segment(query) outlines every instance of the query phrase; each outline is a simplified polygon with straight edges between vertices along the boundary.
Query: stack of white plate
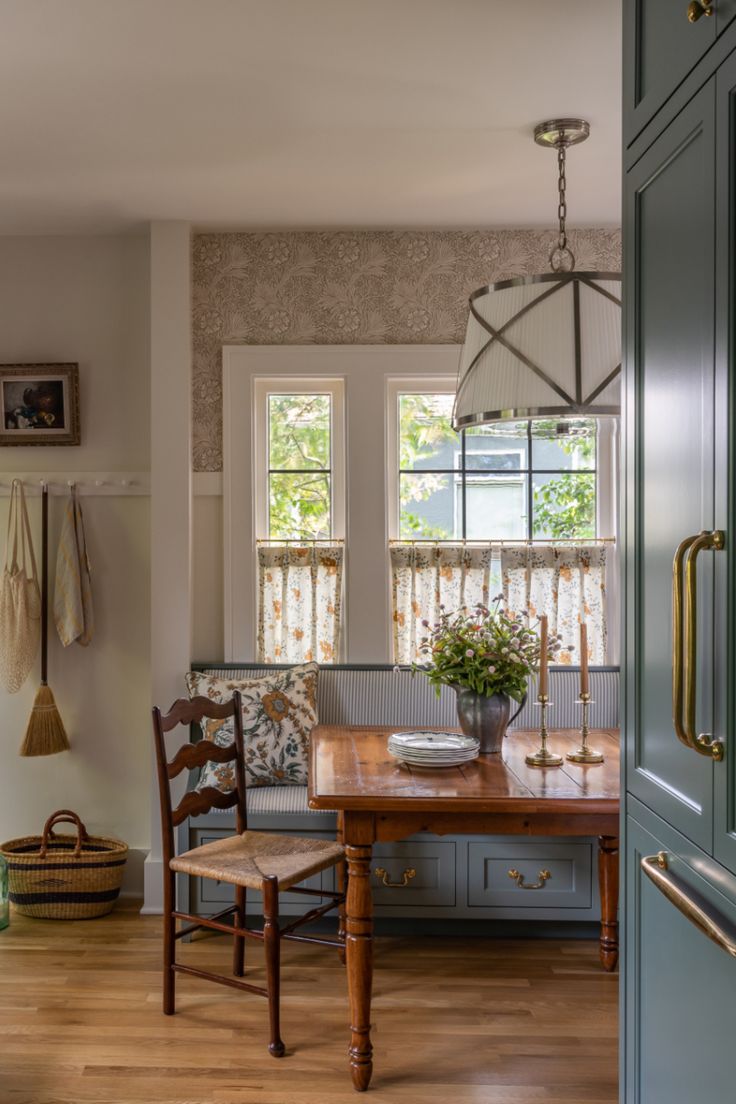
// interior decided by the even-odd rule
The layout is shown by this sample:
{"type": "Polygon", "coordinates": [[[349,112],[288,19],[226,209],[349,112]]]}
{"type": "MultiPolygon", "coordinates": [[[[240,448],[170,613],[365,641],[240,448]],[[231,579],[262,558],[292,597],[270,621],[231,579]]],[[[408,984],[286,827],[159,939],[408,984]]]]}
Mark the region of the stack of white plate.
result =
{"type": "Polygon", "coordinates": [[[448,732],[438,732],[430,730],[417,730],[390,734],[388,741],[388,750],[393,757],[401,761],[414,766],[434,768],[456,766],[476,759],[479,754],[479,741],[475,738],[448,732]]]}

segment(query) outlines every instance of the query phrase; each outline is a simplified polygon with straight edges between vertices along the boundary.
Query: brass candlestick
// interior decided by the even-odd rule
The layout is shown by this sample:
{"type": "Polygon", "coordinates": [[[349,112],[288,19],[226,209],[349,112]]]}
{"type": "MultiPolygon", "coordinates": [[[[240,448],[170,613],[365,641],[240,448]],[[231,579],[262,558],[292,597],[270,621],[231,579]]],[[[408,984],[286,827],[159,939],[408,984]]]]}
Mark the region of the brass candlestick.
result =
{"type": "Polygon", "coordinates": [[[546,720],[547,709],[552,705],[547,695],[540,694],[537,700],[541,711],[540,726],[540,734],[541,744],[537,751],[525,757],[526,764],[535,767],[557,767],[562,765],[563,760],[561,756],[550,751],[547,747],[547,740],[548,734],[546,720]]]}
{"type": "Polygon", "coordinates": [[[568,753],[566,757],[569,761],[584,764],[595,764],[604,762],[604,755],[599,751],[589,748],[588,744],[589,728],[588,724],[589,708],[592,703],[590,693],[581,693],[578,702],[582,707],[581,744],[576,751],[568,753]]]}

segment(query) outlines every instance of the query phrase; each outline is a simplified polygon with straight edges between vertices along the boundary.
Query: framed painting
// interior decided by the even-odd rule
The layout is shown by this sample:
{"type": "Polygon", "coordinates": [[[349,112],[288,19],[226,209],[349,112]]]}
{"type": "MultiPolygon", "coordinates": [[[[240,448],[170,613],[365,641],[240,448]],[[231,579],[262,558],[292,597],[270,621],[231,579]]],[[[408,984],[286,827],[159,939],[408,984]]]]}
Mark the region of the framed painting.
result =
{"type": "Polygon", "coordinates": [[[0,445],[79,445],[81,441],[79,411],[79,372],[77,363],[44,363],[40,364],[0,364],[0,445]]]}

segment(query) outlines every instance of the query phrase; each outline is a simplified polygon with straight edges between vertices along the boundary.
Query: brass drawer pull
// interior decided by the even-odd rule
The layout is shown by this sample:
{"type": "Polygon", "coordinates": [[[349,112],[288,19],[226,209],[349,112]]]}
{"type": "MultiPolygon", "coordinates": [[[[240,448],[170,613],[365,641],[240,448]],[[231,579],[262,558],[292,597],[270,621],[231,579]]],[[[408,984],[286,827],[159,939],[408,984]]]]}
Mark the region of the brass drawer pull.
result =
{"type": "Polygon", "coordinates": [[[530,890],[542,889],[551,877],[550,871],[545,869],[539,871],[538,877],[539,881],[532,884],[528,884],[524,882],[524,875],[515,869],[508,870],[508,876],[515,881],[518,888],[530,890]]]}
{"type": "Polygon", "coordinates": [[[403,888],[407,887],[411,879],[416,878],[416,870],[413,868],[406,868],[403,872],[401,881],[395,882],[390,881],[388,871],[382,867],[378,867],[374,869],[374,875],[381,879],[383,886],[390,888],[403,888]]]}
{"type": "Polygon", "coordinates": [[[692,923],[710,939],[732,957],[736,957],[736,927],[725,917],[721,916],[711,904],[692,890],[685,892],[678,879],[669,872],[666,852],[660,852],[656,855],[641,858],[640,865],[645,874],[672,904],[692,923]]]}
{"type": "Polygon", "coordinates": [[[712,0],[691,0],[687,10],[687,18],[690,23],[696,23],[700,18],[704,16],[708,17],[712,16],[713,12],[712,0]]]}

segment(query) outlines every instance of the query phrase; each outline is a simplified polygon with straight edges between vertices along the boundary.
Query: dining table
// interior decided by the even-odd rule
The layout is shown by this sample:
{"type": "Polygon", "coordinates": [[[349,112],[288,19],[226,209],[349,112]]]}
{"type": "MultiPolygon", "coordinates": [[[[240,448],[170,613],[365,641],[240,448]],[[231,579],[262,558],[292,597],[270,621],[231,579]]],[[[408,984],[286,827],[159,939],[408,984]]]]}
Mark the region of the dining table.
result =
{"type": "MultiPolygon", "coordinates": [[[[373,956],[372,848],[375,842],[403,840],[417,833],[597,837],[601,915],[600,928],[600,959],[602,970],[614,971],[618,958],[619,737],[618,730],[590,730],[590,742],[604,752],[603,763],[580,764],[563,759],[563,766],[538,768],[526,764],[526,756],[538,749],[539,731],[509,730],[501,753],[484,755],[458,766],[438,768],[410,766],[395,759],[388,750],[388,735],[401,729],[389,727],[318,725],[311,734],[308,789],[310,809],[337,811],[340,837],[345,848],[348,872],[346,901],[340,919],[344,935],[350,1010],[349,1066],[355,1090],[366,1091],[372,1077],[371,1008],[373,956]]],[[[580,743],[579,730],[550,730],[548,744],[563,756],[576,751],[580,743]]]]}

